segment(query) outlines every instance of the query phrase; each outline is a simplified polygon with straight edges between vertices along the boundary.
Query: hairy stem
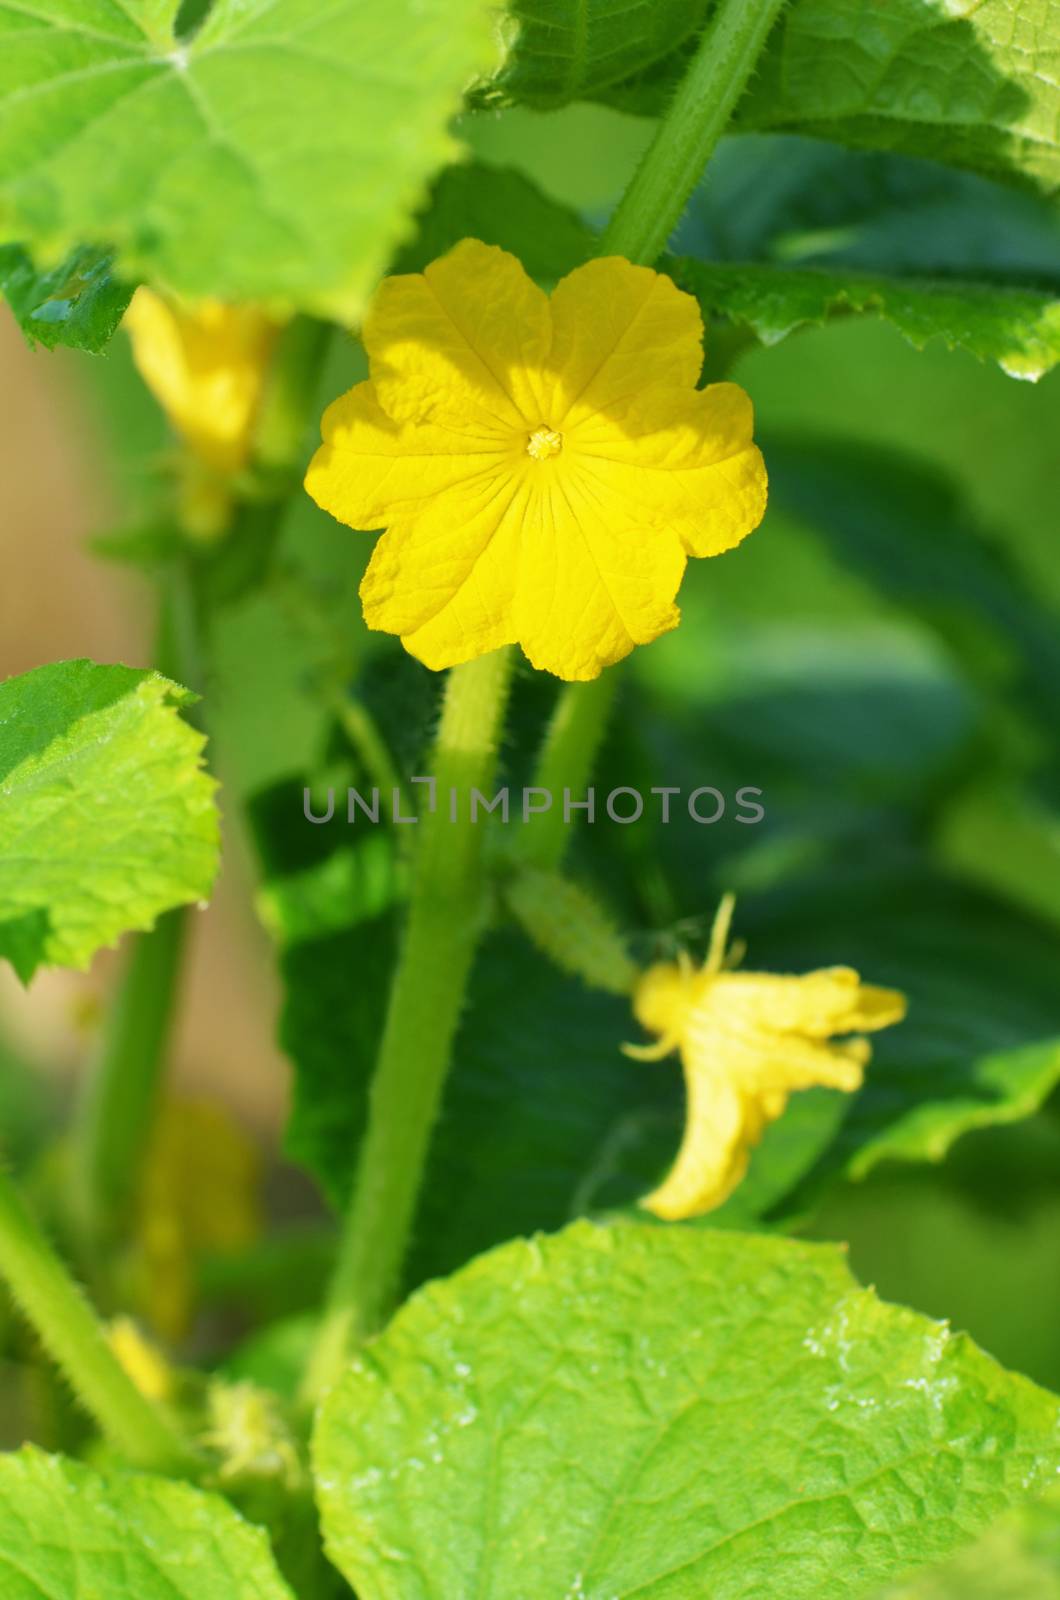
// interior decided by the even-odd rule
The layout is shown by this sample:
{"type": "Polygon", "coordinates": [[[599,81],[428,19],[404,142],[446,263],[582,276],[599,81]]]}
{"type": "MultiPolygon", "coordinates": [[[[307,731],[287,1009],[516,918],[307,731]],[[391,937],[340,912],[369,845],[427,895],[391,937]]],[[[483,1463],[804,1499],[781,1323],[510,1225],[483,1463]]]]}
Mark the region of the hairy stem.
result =
{"type": "Polygon", "coordinates": [[[137,1199],[145,1153],[160,1096],[187,932],[187,911],[182,908],[160,917],[153,931],[135,937],[109,1016],[102,1049],[88,1079],[81,1112],[78,1146],[78,1225],[90,1256],[113,1244],[137,1199]]]}
{"type": "Polygon", "coordinates": [[[786,0],[721,0],[668,110],[599,242],[599,254],[619,254],[634,262],[653,263],[663,249],[747,85],[766,40],[786,0]]]}
{"type": "Polygon", "coordinates": [[[510,650],[503,650],[450,670],[431,771],[437,782],[436,806],[421,818],[407,926],[391,988],[384,1032],[369,1098],[368,1124],[323,1321],[305,1378],[304,1397],[311,1404],[337,1380],[352,1342],[376,1330],[387,1313],[398,1284],[459,1017],[484,917],[486,881],[482,858],[484,823],[470,821],[470,790],[487,790],[493,777],[511,670],[510,650]]]}
{"type": "Polygon", "coordinates": [[[603,738],[619,682],[619,672],[613,667],[591,682],[566,685],[560,692],[539,755],[533,783],[552,797],[550,809],[534,814],[523,828],[515,855],[521,863],[547,870],[556,869],[562,858],[575,817],[584,814],[572,810],[567,821],[567,796],[573,804],[584,800],[598,750],[603,738]]]}
{"type": "Polygon", "coordinates": [[[0,1169],[0,1271],[14,1299],[73,1388],[75,1394],[116,1449],[133,1464],[144,1469],[173,1474],[194,1474],[194,1454],[166,1416],[136,1388],[110,1348],[103,1326],[67,1270],[30,1215],[9,1177],[0,1169]]]}

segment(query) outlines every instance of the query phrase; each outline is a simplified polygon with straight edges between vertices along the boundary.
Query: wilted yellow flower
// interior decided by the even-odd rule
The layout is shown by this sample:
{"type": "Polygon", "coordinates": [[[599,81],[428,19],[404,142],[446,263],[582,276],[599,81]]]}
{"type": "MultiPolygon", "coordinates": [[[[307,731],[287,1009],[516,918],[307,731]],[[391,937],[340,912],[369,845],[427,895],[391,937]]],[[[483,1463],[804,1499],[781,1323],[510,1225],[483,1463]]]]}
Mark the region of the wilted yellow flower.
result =
{"type": "Polygon", "coordinates": [[[385,527],[360,590],[368,626],[400,635],[408,651],[437,670],[518,641],[534,665],[568,679],[588,679],[680,620],[674,601],[688,555],[711,556],[735,546],[762,518],[766,493],[765,466],[751,439],[753,410],[744,391],[730,383],[695,389],[702,362],[702,323],[696,302],[661,274],[619,258],[597,259],[571,272],[548,298],[511,254],[468,238],[421,273],[385,280],[363,326],[371,376],[329,407],[323,419],[323,445],[310,465],[306,488],[322,507],[355,528],[385,527]]]}
{"type": "Polygon", "coordinates": [[[137,369],[175,427],[203,463],[220,474],[233,474],[245,466],[278,325],[254,305],[228,305],[211,299],[183,308],[142,286],[136,292],[124,317],[137,369]]]}
{"type": "Polygon", "coordinates": [[[697,970],[687,958],[654,966],[643,975],[634,993],[634,1013],[644,1028],[660,1036],[657,1045],[624,1047],[635,1058],[654,1061],[679,1050],[686,1083],[686,1124],[682,1145],[668,1177],[640,1203],[660,1217],[675,1220],[703,1214],[722,1204],[745,1176],[750,1153],[769,1123],[784,1113],[790,1092],[818,1085],[848,1091],[859,1089],[872,1050],[862,1037],[834,1038],[879,1029],[901,1020],[907,1007],[900,992],[863,985],[857,972],[847,967],[823,968],[800,977],[724,971],[724,951],[733,902],[726,896],[715,924],[708,961],[697,970]]]}

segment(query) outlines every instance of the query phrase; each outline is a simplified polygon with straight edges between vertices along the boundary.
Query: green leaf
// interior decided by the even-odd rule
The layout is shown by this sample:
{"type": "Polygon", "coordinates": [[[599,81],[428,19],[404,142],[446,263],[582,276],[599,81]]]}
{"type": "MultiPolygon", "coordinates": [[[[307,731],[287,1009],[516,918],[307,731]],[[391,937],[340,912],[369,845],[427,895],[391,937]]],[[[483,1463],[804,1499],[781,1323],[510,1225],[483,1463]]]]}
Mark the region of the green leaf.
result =
{"type": "Polygon", "coordinates": [[[81,1465],[29,1449],[0,1458],[0,1576],[5,1600],[168,1600],[293,1600],[291,1591],[278,1573],[265,1533],[243,1520],[223,1499],[176,1482],[117,1471],[99,1474],[81,1465]]]}
{"type": "Polygon", "coordinates": [[[712,8],[713,0],[629,0],[619,8],[610,0],[510,0],[506,25],[510,38],[507,57],[483,98],[497,98],[547,108],[588,97],[672,54],[677,46],[694,35],[712,8]]]}
{"type": "Polygon", "coordinates": [[[471,75],[489,64],[493,48],[486,0],[397,0],[380,7],[349,0],[321,8],[298,0],[218,0],[192,40],[175,37],[176,0],[132,0],[93,7],[2,0],[0,12],[4,65],[0,81],[0,228],[53,254],[85,240],[112,246],[122,274],[149,278],[185,295],[272,300],[354,315],[401,237],[429,179],[457,150],[446,126],[471,75]]]}
{"type": "MultiPolygon", "coordinates": [[[[859,0],[793,0],[771,36],[756,75],[734,118],[735,129],[803,133],[856,147],[899,152],[1054,192],[1060,183],[1059,90],[1055,67],[1060,11],[1056,0],[892,0],[867,14],[859,0]]],[[[626,109],[653,116],[662,112],[687,61],[690,44],[625,83],[591,91],[626,109]]],[[[552,79],[556,96],[565,97],[563,80],[557,72],[552,79]]],[[[569,22],[579,13],[573,0],[562,7],[569,22]]]]}
{"type": "Polygon", "coordinates": [[[1055,812],[1042,805],[1033,794],[1009,780],[988,780],[971,784],[952,803],[941,820],[937,843],[940,856],[951,869],[1060,926],[1060,823],[1055,812]]]}
{"type": "Polygon", "coordinates": [[[1060,89],[1053,69],[1060,30],[1060,9],[1055,0],[897,0],[873,11],[869,27],[859,0],[797,0],[780,24],[737,119],[744,126],[815,134],[856,146],[904,152],[999,177],[1017,177],[1052,193],[1060,184],[1060,89]]]}
{"type": "Polygon", "coordinates": [[[630,1203],[647,1190],[656,1173],[608,1188],[605,1179],[615,1144],[622,1148],[633,1124],[677,1126],[682,1091],[679,1074],[661,1073],[630,1062],[621,1052],[621,1042],[636,1036],[628,999],[588,989],[579,979],[565,975],[515,931],[494,934],[480,954],[455,1049],[442,1115],[433,1139],[409,1269],[410,1284],[453,1269],[498,1242],[540,1228],[557,1228],[596,1203],[630,1203]]]}
{"type": "Polygon", "coordinates": [[[969,509],[965,490],[933,467],[903,453],[867,444],[849,445],[806,434],[777,435],[766,442],[774,501],[809,522],[849,570],[863,574],[876,588],[932,628],[983,692],[1019,716],[1036,715],[1046,736],[1044,768],[1056,795],[1060,790],[1051,738],[1060,712],[1060,634],[1049,596],[1028,582],[1005,539],[969,509]]]}
{"type": "Polygon", "coordinates": [[[258,898],[258,912],[276,943],[283,998],[278,1040],[295,1068],[291,1112],[284,1143],[290,1156],[311,1172],[338,1206],[345,1201],[364,1120],[367,1088],[384,1017],[389,978],[396,948],[394,908],[404,890],[391,827],[347,821],[347,788],[352,785],[369,801],[372,784],[348,756],[336,760],[320,782],[280,781],[252,796],[248,814],[260,858],[263,882],[258,898]],[[310,787],[312,815],[325,817],[330,797],[335,807],[331,822],[315,824],[305,821],[304,794],[310,787]]]}
{"type": "Polygon", "coordinates": [[[436,184],[427,207],[419,218],[416,237],[400,251],[392,269],[399,272],[419,271],[466,236],[503,247],[516,255],[533,278],[549,286],[591,255],[593,234],[577,214],[546,196],[532,182],[514,170],[495,168],[480,161],[447,168],[436,184]]]}
{"type": "Polygon", "coordinates": [[[681,257],[667,266],[678,285],[695,295],[708,318],[719,314],[750,328],[765,345],[775,344],[798,327],[820,325],[837,314],[863,313],[885,318],[918,350],[935,337],[984,361],[995,361],[1011,376],[1036,381],[1060,361],[1060,298],[1033,290],[981,284],[881,277],[844,271],[829,271],[813,268],[792,269],[764,264],[737,265],[705,263],[681,257]]]}
{"type": "Polygon", "coordinates": [[[1060,1462],[1057,1401],[1025,1380],[1007,1374],[964,1337],[857,1287],[836,1248],[685,1229],[580,1224],[555,1237],[515,1242],[418,1294],[352,1366],[321,1407],[313,1454],[329,1553],[363,1600],[446,1600],[455,1594],[519,1600],[529,1592],[595,1600],[650,1595],[653,1600],[723,1600],[769,1592],[791,1600],[852,1599],[920,1564],[941,1558],[1054,1475],[1060,1462]]]}
{"type": "Polygon", "coordinates": [[[1055,943],[1050,931],[986,898],[956,890],[926,876],[899,878],[893,872],[874,886],[863,881],[830,893],[790,894],[785,903],[759,909],[760,929],[749,928],[750,968],[803,970],[841,960],[856,967],[871,982],[901,988],[911,1001],[907,1020],[873,1039],[873,1058],[862,1092],[842,1100],[842,1120],[836,1128],[832,1109],[820,1108],[833,1135],[804,1180],[809,1192],[842,1174],[860,1179],[885,1160],[939,1161],[963,1132],[1018,1120],[1036,1111],[1060,1080],[1060,1036],[1056,1032],[1055,943]]]}
{"type": "Polygon", "coordinates": [[[98,353],[116,331],[133,292],[133,286],[111,276],[112,257],[109,252],[91,247],[77,246],[54,269],[37,271],[28,253],[20,245],[0,245],[0,290],[30,343],[41,343],[51,349],[60,344],[98,353]]]}
{"type": "Polygon", "coordinates": [[[842,266],[862,271],[963,278],[1060,289],[1060,214],[1043,197],[928,161],[877,151],[852,150],[826,141],[796,135],[751,133],[729,136],[721,142],[693,196],[675,237],[675,254],[736,262],[768,259],[779,265],[842,266]]]}
{"type": "Polygon", "coordinates": [[[976,1542],[939,1567],[928,1570],[877,1595],[873,1600],[1060,1600],[1060,1492],[1054,1489],[1039,1499],[1020,1506],[1005,1514],[976,1542]]]}
{"type": "Polygon", "coordinates": [[[155,673],[80,660],[44,666],[0,685],[0,949],[26,982],[41,963],[85,967],[96,951],[129,930],[150,928],[161,912],[208,896],[218,864],[218,822],[213,780],[202,770],[203,737],[178,714],[195,696],[155,673]]]}
{"type": "Polygon", "coordinates": [[[898,0],[873,10],[870,27],[858,0],[798,0],[782,19],[737,119],[744,126],[815,134],[856,146],[904,152],[999,177],[1016,177],[1052,193],[1060,184],[1060,89],[1053,68],[1060,30],[1060,9],[1055,0],[898,0]]]}

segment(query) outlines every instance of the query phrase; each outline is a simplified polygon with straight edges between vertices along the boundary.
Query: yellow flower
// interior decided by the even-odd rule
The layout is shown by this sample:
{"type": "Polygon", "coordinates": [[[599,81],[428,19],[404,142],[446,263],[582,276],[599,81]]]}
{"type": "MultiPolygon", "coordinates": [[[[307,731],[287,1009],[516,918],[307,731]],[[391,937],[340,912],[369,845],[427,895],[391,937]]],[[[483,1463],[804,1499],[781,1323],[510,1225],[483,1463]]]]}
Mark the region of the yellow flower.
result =
{"type": "Polygon", "coordinates": [[[586,679],[678,623],[675,599],[688,555],[709,556],[731,548],[759,523],[765,507],[766,481],[761,455],[751,442],[752,406],[741,388],[725,382],[698,391],[703,329],[697,303],[662,275],[619,258],[597,259],[571,272],[548,297],[507,252],[468,238],[420,274],[391,277],[380,289],[362,330],[372,376],[331,405],[323,419],[323,442],[308,471],[306,487],[320,505],[353,528],[384,528],[360,590],[368,626],[400,635],[408,651],[437,670],[518,641],[534,665],[568,679],[586,679]]]}
{"type": "Polygon", "coordinates": [[[856,971],[845,967],[823,968],[800,977],[724,971],[724,951],[733,900],[726,896],[718,913],[707,963],[697,970],[688,959],[652,966],[640,979],[634,995],[634,1013],[643,1027],[661,1037],[656,1045],[626,1048],[628,1055],[654,1061],[678,1049],[686,1079],[686,1131],[675,1163],[662,1185],[640,1203],[662,1218],[673,1220],[701,1215],[722,1204],[745,1176],[750,1153],[769,1123],[782,1114],[792,1091],[820,1085],[850,1092],[860,1088],[872,1049],[862,1037],[833,1038],[880,1029],[904,1018],[906,999],[896,991],[862,985],[856,971]]]}
{"type": "Polygon", "coordinates": [[[138,371],[176,428],[204,465],[223,475],[238,472],[247,462],[277,325],[255,306],[235,306],[208,300],[184,309],[142,286],[136,292],[124,318],[138,371]]]}

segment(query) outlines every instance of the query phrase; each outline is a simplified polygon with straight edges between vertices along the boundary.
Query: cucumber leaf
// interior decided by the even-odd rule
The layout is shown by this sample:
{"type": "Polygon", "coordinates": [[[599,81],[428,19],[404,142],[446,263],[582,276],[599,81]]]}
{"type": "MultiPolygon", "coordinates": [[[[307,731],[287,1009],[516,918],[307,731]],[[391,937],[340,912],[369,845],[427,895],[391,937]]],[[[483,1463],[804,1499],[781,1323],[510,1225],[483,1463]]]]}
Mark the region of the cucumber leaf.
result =
{"type": "Polygon", "coordinates": [[[149,929],[162,912],[208,897],[217,868],[219,846],[215,783],[202,768],[203,736],[178,715],[195,697],[156,673],[80,660],[41,667],[0,685],[0,950],[26,982],[41,963],[85,968],[95,953],[127,931],[149,929]]]}
{"type": "Polygon", "coordinates": [[[223,1499],[183,1484],[145,1475],[116,1471],[100,1474],[76,1463],[28,1449],[0,1457],[0,1583],[6,1600],[89,1600],[106,1595],[107,1600],[293,1600],[292,1592],[279,1574],[265,1534],[242,1519],[223,1499]]]}
{"type": "Polygon", "coordinates": [[[472,75],[490,65],[494,49],[486,0],[396,0],[381,7],[350,0],[319,8],[297,0],[218,0],[191,39],[176,35],[177,0],[135,0],[84,7],[33,0],[1,0],[2,68],[0,85],[0,230],[53,257],[85,241],[112,247],[123,276],[148,278],[184,295],[266,300],[354,316],[404,233],[432,175],[457,152],[446,125],[472,75]]]}
{"type": "MultiPolygon", "coordinates": [[[[894,0],[868,9],[857,0],[795,0],[783,11],[734,120],[734,129],[802,133],[853,146],[921,157],[1053,193],[1060,184],[1060,87],[1055,69],[1060,23],[1058,0],[894,0]]],[[[512,10],[517,23],[510,52],[492,88],[498,96],[536,106],[554,106],[579,98],[599,98],[637,114],[658,116],[665,110],[711,9],[699,5],[649,5],[643,0],[616,9],[604,0],[518,0],[512,10]]]]}
{"type": "Polygon", "coordinates": [[[1039,1499],[1017,1507],[1004,1515],[978,1540],[943,1564],[926,1570],[906,1582],[902,1582],[875,1596],[873,1600],[1060,1600],[1060,1494],[1054,1489],[1039,1499]]]}
{"type": "Polygon", "coordinates": [[[102,350],[116,330],[132,295],[133,285],[119,281],[112,274],[112,257],[108,251],[84,246],[75,247],[57,266],[42,272],[36,269],[28,253],[19,245],[0,245],[0,288],[28,341],[51,347],[65,345],[95,353],[102,350]]]}
{"type": "Polygon", "coordinates": [[[865,314],[885,318],[918,350],[937,337],[949,348],[965,350],[981,361],[996,361],[1009,376],[1036,381],[1060,361],[1060,299],[1051,293],[1007,286],[942,280],[885,277],[842,270],[779,267],[768,264],[706,263],[683,258],[670,262],[668,269],[678,285],[696,296],[707,318],[718,314],[750,329],[763,344],[774,345],[797,328],[818,325],[838,315],[865,314]]]}
{"type": "Polygon", "coordinates": [[[532,1592],[590,1600],[638,1595],[677,1600],[776,1593],[790,1600],[854,1597],[948,1553],[1055,1475],[1060,1459],[1059,1402],[1022,1378],[1008,1374],[964,1337],[856,1286],[837,1248],[678,1227],[575,1225],[557,1236],[513,1242],[416,1295],[331,1391],[320,1410],[313,1456],[327,1549],[362,1600],[446,1600],[455,1594],[517,1600],[532,1592]]]}

